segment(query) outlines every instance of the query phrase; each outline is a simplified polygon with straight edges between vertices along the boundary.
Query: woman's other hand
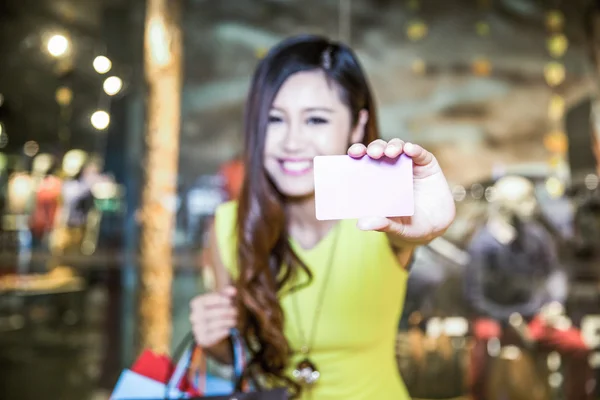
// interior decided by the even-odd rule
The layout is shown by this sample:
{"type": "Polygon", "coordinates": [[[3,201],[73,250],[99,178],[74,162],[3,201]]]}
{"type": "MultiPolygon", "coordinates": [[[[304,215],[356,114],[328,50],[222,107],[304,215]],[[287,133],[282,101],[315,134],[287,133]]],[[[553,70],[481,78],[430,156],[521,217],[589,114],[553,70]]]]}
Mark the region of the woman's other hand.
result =
{"type": "Polygon", "coordinates": [[[237,311],[233,301],[236,291],[234,287],[228,286],[219,292],[215,292],[202,295],[195,298],[190,302],[190,320],[195,340],[197,345],[204,348],[210,348],[219,344],[230,335],[230,330],[236,326],[237,322],[237,311]]]}

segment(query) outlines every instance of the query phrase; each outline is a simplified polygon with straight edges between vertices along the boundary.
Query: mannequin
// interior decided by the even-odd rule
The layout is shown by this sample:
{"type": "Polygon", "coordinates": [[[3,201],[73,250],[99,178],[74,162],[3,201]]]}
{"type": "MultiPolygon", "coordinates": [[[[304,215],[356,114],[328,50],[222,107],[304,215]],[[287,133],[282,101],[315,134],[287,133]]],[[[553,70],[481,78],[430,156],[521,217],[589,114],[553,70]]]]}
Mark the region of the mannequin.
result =
{"type": "Polygon", "coordinates": [[[505,176],[494,185],[487,222],[480,231],[476,233],[469,247],[470,261],[467,265],[465,290],[467,299],[478,316],[491,318],[498,321],[506,322],[512,313],[518,313],[527,319],[537,314],[544,305],[553,301],[564,302],[566,295],[566,277],[560,269],[553,241],[549,233],[533,220],[537,207],[533,183],[526,179],[518,176],[505,176]]]}
{"type": "Polygon", "coordinates": [[[99,159],[94,158],[79,150],[74,150],[67,153],[63,160],[63,172],[69,179],[62,184],[62,197],[63,203],[57,221],[57,226],[53,235],[52,249],[55,254],[63,254],[70,251],[79,253],[86,231],[86,225],[89,212],[93,206],[92,186],[107,179],[100,174],[101,163],[99,159]]]}
{"type": "Polygon", "coordinates": [[[60,198],[62,182],[58,177],[50,173],[55,161],[54,157],[49,154],[40,154],[33,159],[32,174],[35,190],[35,197],[29,225],[35,244],[40,243],[53,228],[60,198]]]}
{"type": "MultiPolygon", "coordinates": [[[[506,328],[515,318],[521,320],[536,350],[529,356],[542,357],[545,351],[556,351],[567,360],[563,389],[567,399],[586,399],[585,384],[576,379],[587,375],[586,358],[589,351],[581,339],[580,333],[563,314],[567,291],[566,274],[561,270],[552,237],[534,218],[537,207],[533,184],[527,179],[516,176],[507,176],[499,180],[494,186],[494,194],[490,200],[489,213],[486,224],[473,238],[469,250],[471,261],[467,264],[465,293],[468,301],[472,306],[475,316],[473,327],[476,343],[472,355],[472,396],[475,400],[491,398],[484,393],[492,388],[499,373],[489,366],[494,365],[498,358],[489,358],[489,340],[493,338],[505,344],[511,344],[511,330],[506,328]]],[[[507,367],[518,376],[524,374],[528,367],[517,362],[507,367]]],[[[531,387],[516,385],[526,399],[531,387]]]]}

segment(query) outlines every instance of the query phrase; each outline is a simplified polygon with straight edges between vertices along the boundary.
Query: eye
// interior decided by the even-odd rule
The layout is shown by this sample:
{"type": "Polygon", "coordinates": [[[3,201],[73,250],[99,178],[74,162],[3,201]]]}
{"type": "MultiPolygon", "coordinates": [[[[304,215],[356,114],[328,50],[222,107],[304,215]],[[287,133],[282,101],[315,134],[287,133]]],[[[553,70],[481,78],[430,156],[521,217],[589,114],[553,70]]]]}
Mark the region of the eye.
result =
{"type": "Polygon", "coordinates": [[[329,121],[327,119],[320,117],[310,117],[307,121],[308,124],[311,125],[316,125],[327,124],[329,121]]]}
{"type": "Polygon", "coordinates": [[[279,123],[283,121],[283,119],[281,117],[273,115],[270,115],[268,120],[269,124],[275,123],[279,123]]]}

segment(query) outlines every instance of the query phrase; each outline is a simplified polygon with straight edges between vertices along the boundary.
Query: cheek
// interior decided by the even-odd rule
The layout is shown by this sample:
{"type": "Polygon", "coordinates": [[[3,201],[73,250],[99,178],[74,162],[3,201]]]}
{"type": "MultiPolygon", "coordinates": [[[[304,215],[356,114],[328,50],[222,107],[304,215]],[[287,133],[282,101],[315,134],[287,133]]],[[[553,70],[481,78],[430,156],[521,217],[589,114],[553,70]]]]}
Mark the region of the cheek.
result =
{"type": "Polygon", "coordinates": [[[276,127],[268,127],[265,137],[264,154],[267,155],[274,153],[280,145],[281,135],[276,127]]]}
{"type": "Polygon", "coordinates": [[[350,132],[343,127],[335,126],[331,126],[316,135],[314,141],[315,145],[321,154],[330,155],[345,154],[350,144],[350,132]]]}

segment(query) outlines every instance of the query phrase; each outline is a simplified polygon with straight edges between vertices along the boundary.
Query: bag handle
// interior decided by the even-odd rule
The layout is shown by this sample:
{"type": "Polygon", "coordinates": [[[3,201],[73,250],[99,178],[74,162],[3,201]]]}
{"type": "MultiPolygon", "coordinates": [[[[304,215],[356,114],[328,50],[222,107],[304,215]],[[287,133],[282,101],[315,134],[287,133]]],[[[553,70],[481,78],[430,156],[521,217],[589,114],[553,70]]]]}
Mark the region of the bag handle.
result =
{"type": "MultiPolygon", "coordinates": [[[[230,332],[230,340],[232,349],[233,363],[233,382],[234,390],[239,385],[243,391],[247,390],[249,386],[245,380],[240,383],[246,364],[246,356],[243,339],[237,329],[233,328],[230,332]]],[[[206,368],[206,356],[203,348],[196,346],[192,356],[191,365],[196,366],[195,370],[190,370],[190,379],[203,394],[206,390],[206,377],[207,373],[206,368]]]]}
{"type": "Polygon", "coordinates": [[[171,399],[170,395],[173,388],[177,389],[185,374],[189,368],[190,363],[192,359],[193,349],[195,344],[192,332],[189,332],[178,345],[175,350],[174,355],[178,361],[172,374],[165,386],[164,400],[169,400],[171,399]]]}

